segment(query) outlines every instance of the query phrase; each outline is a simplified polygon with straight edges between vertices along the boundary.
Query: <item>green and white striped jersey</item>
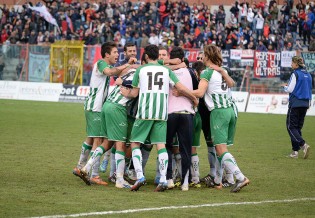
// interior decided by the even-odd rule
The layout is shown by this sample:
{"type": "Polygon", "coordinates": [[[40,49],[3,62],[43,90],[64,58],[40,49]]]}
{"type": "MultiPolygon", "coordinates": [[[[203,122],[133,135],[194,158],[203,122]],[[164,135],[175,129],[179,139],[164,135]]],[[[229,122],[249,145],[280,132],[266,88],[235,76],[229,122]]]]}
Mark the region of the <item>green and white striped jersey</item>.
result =
{"type": "MultiPolygon", "coordinates": [[[[113,90],[108,96],[106,101],[113,103],[115,103],[123,106],[127,106],[135,99],[131,98],[128,98],[123,96],[120,92],[120,86],[118,86],[116,85],[113,90]]],[[[137,69],[132,69],[128,71],[126,75],[122,76],[122,79],[125,80],[133,80],[134,74],[136,70],[137,69]]]]}
{"type": "Polygon", "coordinates": [[[168,101],[169,87],[171,83],[175,84],[179,82],[179,81],[175,74],[168,68],[159,64],[154,64],[150,63],[137,68],[134,76],[132,86],[140,89],[139,92],[139,98],[138,109],[137,113],[136,118],[140,119],[151,120],[167,120],[168,114],[168,101]]]}
{"type": "Polygon", "coordinates": [[[88,111],[101,112],[102,107],[104,102],[105,101],[108,94],[109,85],[110,81],[110,77],[104,74],[103,73],[104,69],[108,68],[112,68],[103,60],[98,60],[94,65],[90,82],[90,92],[86,100],[84,107],[84,109],[88,111]]]}
{"type": "Polygon", "coordinates": [[[207,68],[206,70],[202,71],[200,78],[205,80],[208,81],[208,87],[204,97],[206,105],[210,111],[221,108],[228,108],[233,106],[233,104],[230,92],[226,82],[220,73],[212,69],[207,68]]]}

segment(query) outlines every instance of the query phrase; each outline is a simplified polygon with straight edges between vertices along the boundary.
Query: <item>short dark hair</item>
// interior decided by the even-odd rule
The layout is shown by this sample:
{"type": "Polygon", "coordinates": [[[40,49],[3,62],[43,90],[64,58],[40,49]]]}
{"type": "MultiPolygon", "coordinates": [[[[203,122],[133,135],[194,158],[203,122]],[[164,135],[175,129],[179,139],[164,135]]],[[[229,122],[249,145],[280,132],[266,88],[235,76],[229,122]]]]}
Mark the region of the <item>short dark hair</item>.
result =
{"type": "Polygon", "coordinates": [[[144,51],[146,55],[147,55],[149,59],[153,60],[157,60],[159,56],[159,48],[155,45],[149,45],[147,46],[146,46],[144,51]]]}
{"type": "Polygon", "coordinates": [[[184,61],[187,67],[189,67],[189,60],[186,58],[184,58],[184,61]]]}
{"type": "Polygon", "coordinates": [[[147,63],[145,59],[145,53],[144,51],[141,57],[141,64],[142,64],[144,63],[142,62],[147,63]]]}
{"type": "Polygon", "coordinates": [[[170,53],[170,57],[171,59],[178,58],[181,60],[184,58],[185,54],[184,55],[184,50],[180,47],[173,47],[173,48],[170,53]]]}
{"type": "Polygon", "coordinates": [[[199,76],[201,73],[206,67],[203,62],[199,61],[198,61],[194,63],[193,62],[192,68],[196,70],[199,76]]]}
{"type": "Polygon", "coordinates": [[[124,51],[126,52],[128,47],[130,47],[137,46],[135,44],[131,42],[127,42],[124,47],[124,51]]]}
{"type": "Polygon", "coordinates": [[[101,48],[101,54],[102,58],[106,58],[105,57],[106,52],[108,54],[110,54],[113,48],[117,47],[116,43],[114,42],[107,42],[103,44],[101,48]]]}

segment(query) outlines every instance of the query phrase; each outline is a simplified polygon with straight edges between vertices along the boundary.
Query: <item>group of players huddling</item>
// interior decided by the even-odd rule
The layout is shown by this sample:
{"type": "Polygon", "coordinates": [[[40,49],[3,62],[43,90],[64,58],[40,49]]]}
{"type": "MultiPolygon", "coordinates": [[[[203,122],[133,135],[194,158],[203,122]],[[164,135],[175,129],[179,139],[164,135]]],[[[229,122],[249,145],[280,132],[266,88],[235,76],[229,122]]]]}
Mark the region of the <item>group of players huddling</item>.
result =
{"type": "Polygon", "coordinates": [[[128,188],[132,191],[137,191],[142,186],[146,184],[145,167],[153,145],[156,145],[158,155],[155,182],[157,186],[154,191],[158,192],[180,186],[182,191],[188,191],[190,187],[200,187],[201,181],[208,187],[219,189],[223,187],[231,187],[231,192],[238,192],[250,182],[243,174],[237,165],[235,159],[228,151],[227,147],[233,144],[237,115],[237,108],[232,99],[230,88],[234,85],[234,81],[228,74],[229,70],[222,67],[222,58],[220,50],[214,45],[208,45],[198,56],[197,61],[191,69],[184,57],[184,50],[179,47],[173,47],[169,55],[166,48],[150,45],[145,48],[140,63],[136,60],[137,50],[134,44],[127,43],[124,48],[125,60],[117,63],[119,54],[116,44],[112,42],[107,42],[102,45],[101,50],[102,59],[95,63],[90,82],[90,92],[85,104],[85,112],[87,137],[83,144],[78,164],[72,173],[79,177],[88,185],[92,184],[107,185],[99,176],[100,171],[105,172],[110,159],[110,174],[109,181],[115,183],[116,188],[128,188]],[[210,173],[203,178],[199,180],[199,160],[196,149],[200,146],[200,138],[202,128],[207,144],[210,173]],[[109,83],[112,75],[115,79],[115,86],[109,93],[109,83]],[[100,158],[105,154],[102,163],[100,158]]]}

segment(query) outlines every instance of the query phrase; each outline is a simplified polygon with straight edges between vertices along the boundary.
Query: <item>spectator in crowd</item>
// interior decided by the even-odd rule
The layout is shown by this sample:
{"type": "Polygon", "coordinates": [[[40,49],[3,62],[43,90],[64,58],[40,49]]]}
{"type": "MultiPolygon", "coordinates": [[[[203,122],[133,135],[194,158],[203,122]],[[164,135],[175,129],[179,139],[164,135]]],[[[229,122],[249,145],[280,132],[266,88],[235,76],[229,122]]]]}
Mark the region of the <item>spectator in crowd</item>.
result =
{"type": "Polygon", "coordinates": [[[287,21],[289,20],[290,10],[290,6],[289,6],[287,1],[284,1],[283,5],[280,10],[281,14],[284,16],[284,20],[287,21]]]}
{"type": "Polygon", "coordinates": [[[266,52],[267,52],[267,48],[266,47],[263,43],[263,40],[259,40],[259,43],[256,49],[257,51],[266,52]]]}
{"type": "Polygon", "coordinates": [[[257,15],[255,16],[256,22],[256,33],[258,40],[261,38],[263,31],[264,22],[264,18],[261,12],[262,11],[258,11],[257,15]]]}
{"type": "Polygon", "coordinates": [[[279,11],[277,7],[277,3],[275,1],[272,6],[271,6],[269,11],[270,15],[270,19],[271,25],[274,25],[276,29],[277,25],[279,11]]]}

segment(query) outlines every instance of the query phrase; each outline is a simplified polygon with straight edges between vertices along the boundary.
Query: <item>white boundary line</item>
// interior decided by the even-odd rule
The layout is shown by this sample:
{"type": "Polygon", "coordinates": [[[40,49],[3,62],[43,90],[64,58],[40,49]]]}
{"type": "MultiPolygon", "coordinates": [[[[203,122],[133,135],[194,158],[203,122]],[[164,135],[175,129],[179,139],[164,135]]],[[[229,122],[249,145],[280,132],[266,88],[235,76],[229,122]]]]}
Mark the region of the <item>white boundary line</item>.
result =
{"type": "Polygon", "coordinates": [[[175,209],[198,208],[203,207],[216,207],[234,205],[255,205],[259,204],[276,203],[287,203],[301,201],[315,201],[315,198],[301,198],[297,199],[273,200],[260,201],[252,202],[231,202],[221,203],[205,204],[197,205],[175,206],[170,206],[153,208],[131,209],[128,210],[112,211],[92,212],[88,213],[71,214],[65,215],[56,215],[48,216],[32,217],[33,218],[58,218],[73,217],[92,216],[99,215],[120,214],[124,214],[141,212],[152,211],[168,210],[175,209]]]}

